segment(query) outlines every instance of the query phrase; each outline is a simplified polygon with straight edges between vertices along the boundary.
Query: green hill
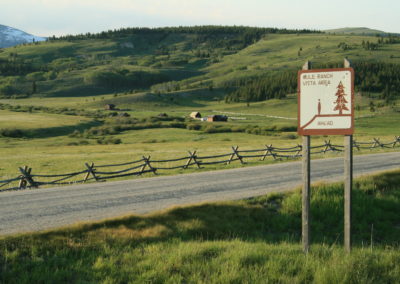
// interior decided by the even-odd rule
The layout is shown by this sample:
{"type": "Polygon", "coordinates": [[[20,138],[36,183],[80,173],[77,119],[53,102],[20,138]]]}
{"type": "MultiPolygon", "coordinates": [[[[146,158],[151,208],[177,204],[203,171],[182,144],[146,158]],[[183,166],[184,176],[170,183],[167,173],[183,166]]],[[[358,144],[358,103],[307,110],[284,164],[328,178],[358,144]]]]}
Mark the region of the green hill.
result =
{"type": "MultiPolygon", "coordinates": [[[[400,64],[400,38],[393,36],[386,38],[366,35],[327,34],[309,30],[283,30],[262,28],[205,26],[201,27],[162,28],[154,29],[129,29],[51,39],[47,42],[22,45],[17,47],[2,49],[0,53],[0,98],[47,97],[75,97],[110,94],[122,92],[134,93],[140,91],[150,91],[157,94],[196,88],[223,88],[222,97],[249,81],[268,77],[288,69],[293,77],[305,60],[311,60],[319,64],[331,64],[339,66],[346,56],[356,63],[386,64],[384,66],[367,66],[358,81],[369,81],[368,76],[375,76],[377,67],[382,73],[394,67],[387,64],[400,64]]],[[[369,83],[361,90],[382,92],[387,85],[391,92],[396,92],[398,78],[392,74],[369,83]]],[[[270,90],[271,97],[282,97],[276,90],[270,90]]],[[[285,92],[291,92],[293,88],[282,86],[285,92]]]]}
{"type": "Polygon", "coordinates": [[[388,34],[385,32],[380,30],[372,29],[365,27],[344,27],[346,28],[342,28],[325,30],[326,33],[346,34],[363,35],[381,35],[388,34]]]}

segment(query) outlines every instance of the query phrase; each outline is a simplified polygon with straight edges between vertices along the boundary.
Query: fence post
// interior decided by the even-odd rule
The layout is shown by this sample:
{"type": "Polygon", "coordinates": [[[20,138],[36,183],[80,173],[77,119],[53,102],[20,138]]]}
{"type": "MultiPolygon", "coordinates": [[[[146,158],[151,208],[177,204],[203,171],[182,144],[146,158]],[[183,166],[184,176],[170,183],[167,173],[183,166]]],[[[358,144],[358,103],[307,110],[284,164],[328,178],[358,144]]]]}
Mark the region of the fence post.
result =
{"type": "Polygon", "coordinates": [[[298,144],[297,143],[298,150],[295,155],[295,156],[299,156],[302,150],[302,145],[298,144]]]}
{"type": "Polygon", "coordinates": [[[374,149],[376,145],[377,146],[380,146],[382,149],[383,147],[382,143],[381,143],[379,138],[373,138],[375,142],[374,145],[374,149]]]}
{"type": "Polygon", "coordinates": [[[332,148],[330,142],[330,140],[326,141],[327,140],[323,140],[325,141],[325,149],[323,151],[325,155],[326,151],[328,151],[328,149],[331,150],[332,148]]]}
{"type": "Polygon", "coordinates": [[[360,150],[360,148],[355,139],[353,141],[353,147],[356,147],[359,152],[360,150]]]}
{"type": "Polygon", "coordinates": [[[153,168],[150,163],[150,160],[151,156],[150,155],[146,157],[144,156],[142,156],[145,163],[142,168],[140,173],[141,175],[144,171],[147,165],[151,171],[152,171],[154,175],[157,175],[156,170],[156,168],[153,168]]]}
{"type": "Polygon", "coordinates": [[[273,156],[274,160],[276,159],[275,154],[272,153],[273,148],[272,145],[272,144],[268,145],[264,145],[266,146],[266,152],[265,150],[264,155],[261,160],[262,161],[264,161],[268,154],[272,154],[270,155],[273,156]]]}
{"type": "Polygon", "coordinates": [[[91,174],[94,178],[97,182],[98,181],[98,177],[95,174],[94,164],[93,161],[89,167],[89,164],[87,163],[85,163],[85,167],[86,166],[88,171],[84,179],[84,181],[85,183],[88,179],[90,175],[91,174]]]}
{"type": "Polygon", "coordinates": [[[19,169],[23,176],[23,182],[21,179],[20,185],[22,182],[22,186],[25,188],[27,183],[29,183],[30,187],[38,188],[38,185],[33,179],[31,175],[31,171],[32,169],[27,166],[26,166],[23,168],[19,167],[19,169]]]}
{"type": "Polygon", "coordinates": [[[199,168],[200,168],[199,164],[196,159],[196,154],[197,150],[196,149],[193,153],[190,151],[188,151],[189,155],[190,155],[189,159],[186,164],[183,168],[186,169],[190,166],[190,164],[192,161],[193,160],[197,166],[199,168]]]}
{"type": "Polygon", "coordinates": [[[400,142],[400,136],[395,136],[395,140],[393,144],[393,149],[397,143],[400,142]]]}
{"type": "Polygon", "coordinates": [[[238,150],[239,146],[234,147],[232,146],[233,153],[232,153],[230,158],[228,162],[226,163],[229,164],[230,164],[235,156],[237,156],[241,163],[242,165],[243,163],[242,157],[238,154],[238,150]]]}
{"type": "MultiPolygon", "coordinates": [[[[27,182],[23,174],[21,177],[21,179],[19,183],[19,188],[21,189],[25,189],[27,184],[27,182]]],[[[28,166],[24,166],[24,171],[28,171],[28,166]]]]}

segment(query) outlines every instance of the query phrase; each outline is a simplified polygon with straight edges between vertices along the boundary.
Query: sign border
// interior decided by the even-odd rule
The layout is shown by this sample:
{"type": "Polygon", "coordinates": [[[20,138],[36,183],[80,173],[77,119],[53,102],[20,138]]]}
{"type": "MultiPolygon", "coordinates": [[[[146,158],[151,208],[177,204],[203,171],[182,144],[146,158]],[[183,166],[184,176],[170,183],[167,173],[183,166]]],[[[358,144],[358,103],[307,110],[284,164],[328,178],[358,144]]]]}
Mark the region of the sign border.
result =
{"type": "Polygon", "coordinates": [[[298,88],[297,92],[298,102],[298,126],[297,130],[298,134],[303,136],[314,135],[352,135],[354,132],[354,68],[331,68],[329,69],[321,69],[299,70],[298,73],[298,88]],[[307,73],[331,72],[337,72],[340,71],[351,71],[351,127],[346,129],[311,129],[307,130],[301,129],[300,122],[300,111],[301,107],[300,102],[301,87],[300,82],[301,75],[307,73]]]}

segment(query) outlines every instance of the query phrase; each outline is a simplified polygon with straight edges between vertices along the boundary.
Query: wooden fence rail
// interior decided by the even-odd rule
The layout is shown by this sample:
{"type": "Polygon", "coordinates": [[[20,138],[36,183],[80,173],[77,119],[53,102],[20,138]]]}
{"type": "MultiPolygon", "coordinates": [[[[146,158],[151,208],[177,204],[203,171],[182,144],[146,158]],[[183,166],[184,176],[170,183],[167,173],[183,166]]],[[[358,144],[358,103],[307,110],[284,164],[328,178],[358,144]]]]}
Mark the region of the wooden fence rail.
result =
{"type": "MultiPolygon", "coordinates": [[[[32,174],[32,168],[26,166],[19,169],[20,175],[10,179],[0,180],[0,192],[5,191],[26,189],[29,188],[37,188],[44,185],[66,185],[89,182],[90,181],[104,181],[109,179],[132,176],[140,176],[146,173],[152,173],[156,176],[158,171],[163,170],[187,169],[193,166],[199,169],[203,166],[222,164],[229,164],[236,161],[240,161],[241,165],[245,163],[245,159],[258,158],[263,162],[267,157],[271,157],[275,160],[285,158],[296,158],[301,157],[302,145],[298,145],[284,148],[280,147],[274,147],[271,143],[263,148],[250,150],[239,150],[239,146],[233,146],[231,152],[225,154],[206,156],[199,156],[197,151],[189,151],[187,156],[173,159],[159,160],[151,160],[151,156],[143,156],[138,160],[115,164],[96,165],[93,163],[85,163],[85,169],[81,171],[64,174],[32,174]],[[123,167],[130,166],[127,168],[111,170],[116,167],[123,167]],[[170,164],[181,162],[183,164],[170,164]]],[[[382,143],[378,137],[369,142],[363,142],[353,141],[353,147],[359,151],[363,149],[390,148],[400,147],[400,136],[396,136],[393,142],[382,143]]],[[[311,146],[311,154],[325,154],[328,152],[342,152],[345,146],[332,144],[330,140],[325,140],[323,145],[311,146]]]]}

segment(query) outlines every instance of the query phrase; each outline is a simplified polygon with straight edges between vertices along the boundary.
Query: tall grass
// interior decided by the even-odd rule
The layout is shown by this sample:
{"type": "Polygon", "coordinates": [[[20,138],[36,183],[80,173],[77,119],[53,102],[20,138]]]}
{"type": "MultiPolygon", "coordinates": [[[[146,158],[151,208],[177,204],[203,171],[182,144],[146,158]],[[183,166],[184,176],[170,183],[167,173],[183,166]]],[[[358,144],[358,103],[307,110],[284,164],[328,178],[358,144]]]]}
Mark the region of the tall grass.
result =
{"type": "Polygon", "coordinates": [[[399,217],[400,193],[399,189],[400,170],[362,178],[355,180],[353,230],[354,248],[351,254],[346,254],[342,246],[343,238],[343,184],[319,184],[312,188],[311,215],[312,241],[311,253],[303,255],[300,242],[301,218],[301,192],[297,190],[286,194],[273,194],[241,201],[201,204],[188,207],[179,207],[145,216],[128,216],[123,218],[79,225],[46,232],[4,237],[0,240],[0,282],[11,283],[51,282],[58,283],[197,283],[398,283],[400,278],[400,236],[399,217]]]}

